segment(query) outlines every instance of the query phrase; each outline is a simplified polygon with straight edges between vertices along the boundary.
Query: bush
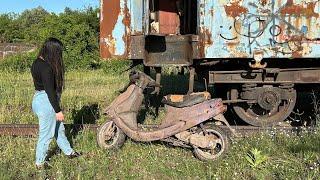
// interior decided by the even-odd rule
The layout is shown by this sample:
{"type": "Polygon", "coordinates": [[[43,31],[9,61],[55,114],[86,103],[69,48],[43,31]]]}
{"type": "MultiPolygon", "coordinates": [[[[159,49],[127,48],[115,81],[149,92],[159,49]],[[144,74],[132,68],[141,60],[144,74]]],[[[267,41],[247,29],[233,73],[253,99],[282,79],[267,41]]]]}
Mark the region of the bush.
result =
{"type": "MultiPolygon", "coordinates": [[[[102,69],[106,74],[117,75],[118,75],[124,72],[130,68],[132,64],[131,61],[126,60],[122,59],[112,59],[107,61],[103,61],[99,58],[95,57],[90,54],[86,54],[87,58],[85,61],[85,59],[81,60],[83,61],[77,62],[78,66],[73,66],[76,64],[66,64],[67,68],[67,70],[78,69],[82,67],[86,69],[102,69]]],[[[3,71],[22,72],[30,70],[30,68],[33,62],[36,58],[38,54],[38,50],[35,50],[37,51],[26,53],[22,53],[9,56],[3,59],[0,59],[0,70],[3,71]]],[[[136,66],[135,69],[142,71],[144,69],[140,66],[136,66]]],[[[65,52],[65,57],[63,58],[70,58],[65,52]]],[[[70,63],[68,61],[64,63],[70,63]]]]}
{"type": "Polygon", "coordinates": [[[103,71],[108,74],[117,75],[118,75],[124,72],[128,69],[129,69],[131,65],[131,61],[126,60],[122,60],[112,59],[112,60],[101,62],[100,67],[102,67],[103,71]]]}
{"type": "MultiPolygon", "coordinates": [[[[24,11],[21,15],[11,14],[6,14],[0,15],[0,42],[25,42],[34,44],[40,47],[45,40],[50,37],[54,37],[60,39],[63,43],[65,47],[64,56],[65,64],[67,69],[88,69],[95,68],[100,61],[99,54],[99,20],[97,16],[99,9],[88,8],[81,11],[73,11],[68,8],[65,9],[65,12],[59,14],[49,13],[41,7],[24,11]]],[[[20,57],[16,56],[6,63],[19,62],[19,60],[12,60],[20,57]]]]}
{"type": "Polygon", "coordinates": [[[11,56],[9,56],[4,59],[0,60],[0,70],[3,71],[15,71],[22,72],[30,69],[31,66],[33,62],[37,56],[37,53],[35,52],[29,52],[31,53],[26,53],[18,54],[11,56]]]}

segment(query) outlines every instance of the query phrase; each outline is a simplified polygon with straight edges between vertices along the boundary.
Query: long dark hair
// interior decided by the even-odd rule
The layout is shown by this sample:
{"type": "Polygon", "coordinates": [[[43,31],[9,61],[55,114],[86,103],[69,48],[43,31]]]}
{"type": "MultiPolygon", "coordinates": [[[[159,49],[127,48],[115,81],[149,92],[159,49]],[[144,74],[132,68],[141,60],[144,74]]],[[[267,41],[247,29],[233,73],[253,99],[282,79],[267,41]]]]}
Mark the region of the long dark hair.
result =
{"type": "Polygon", "coordinates": [[[55,76],[56,86],[56,90],[61,93],[63,89],[64,85],[64,74],[65,70],[64,66],[62,53],[63,51],[63,45],[61,41],[55,38],[48,38],[44,43],[39,53],[38,58],[42,58],[44,60],[49,63],[53,70],[55,76]]]}

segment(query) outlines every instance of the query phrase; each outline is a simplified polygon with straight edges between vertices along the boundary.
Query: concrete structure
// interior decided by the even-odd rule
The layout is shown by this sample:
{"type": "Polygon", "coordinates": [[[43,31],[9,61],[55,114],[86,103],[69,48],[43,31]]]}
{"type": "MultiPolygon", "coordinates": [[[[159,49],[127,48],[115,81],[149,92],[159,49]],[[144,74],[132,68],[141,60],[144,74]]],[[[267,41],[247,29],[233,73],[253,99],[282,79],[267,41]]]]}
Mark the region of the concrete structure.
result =
{"type": "Polygon", "coordinates": [[[19,53],[26,52],[34,51],[36,49],[35,46],[21,43],[0,43],[0,59],[1,59],[5,57],[10,55],[19,53]]]}

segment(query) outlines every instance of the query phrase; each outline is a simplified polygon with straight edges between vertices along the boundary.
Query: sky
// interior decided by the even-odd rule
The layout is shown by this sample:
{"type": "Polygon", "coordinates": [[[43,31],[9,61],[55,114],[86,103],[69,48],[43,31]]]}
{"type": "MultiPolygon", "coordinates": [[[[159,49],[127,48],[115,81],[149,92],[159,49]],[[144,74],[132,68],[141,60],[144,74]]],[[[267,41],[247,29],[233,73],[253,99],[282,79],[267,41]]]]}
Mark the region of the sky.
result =
{"type": "Polygon", "coordinates": [[[27,9],[35,8],[39,6],[41,6],[49,12],[59,13],[64,11],[65,7],[69,7],[74,10],[79,9],[83,9],[88,6],[97,7],[99,6],[100,0],[0,0],[0,14],[5,13],[13,12],[16,13],[20,13],[27,9]]]}

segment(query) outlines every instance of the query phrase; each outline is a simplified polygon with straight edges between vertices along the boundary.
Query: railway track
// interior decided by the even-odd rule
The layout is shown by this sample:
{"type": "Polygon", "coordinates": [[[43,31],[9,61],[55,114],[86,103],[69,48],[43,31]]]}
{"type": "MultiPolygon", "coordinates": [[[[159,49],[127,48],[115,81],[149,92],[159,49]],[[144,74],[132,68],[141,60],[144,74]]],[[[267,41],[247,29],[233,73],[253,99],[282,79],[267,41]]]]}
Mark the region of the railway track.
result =
{"type": "MultiPolygon", "coordinates": [[[[239,137],[248,137],[258,133],[269,133],[267,134],[285,133],[290,134],[297,135],[308,132],[312,132],[316,129],[312,127],[279,127],[281,126],[273,127],[265,127],[243,126],[230,126],[235,129],[236,135],[239,137]]],[[[38,125],[36,124],[0,124],[0,136],[36,136],[38,132],[38,125]]],[[[98,125],[94,124],[65,124],[66,129],[73,131],[79,131],[83,130],[96,131],[98,127],[98,125]]],[[[229,129],[225,126],[219,126],[227,131],[229,129]]]]}
{"type": "MultiPolygon", "coordinates": [[[[0,136],[36,136],[38,132],[38,125],[36,124],[0,124],[0,136]]],[[[98,125],[92,124],[65,124],[66,129],[69,129],[75,131],[80,131],[86,129],[95,131],[98,127],[98,125]]]]}

